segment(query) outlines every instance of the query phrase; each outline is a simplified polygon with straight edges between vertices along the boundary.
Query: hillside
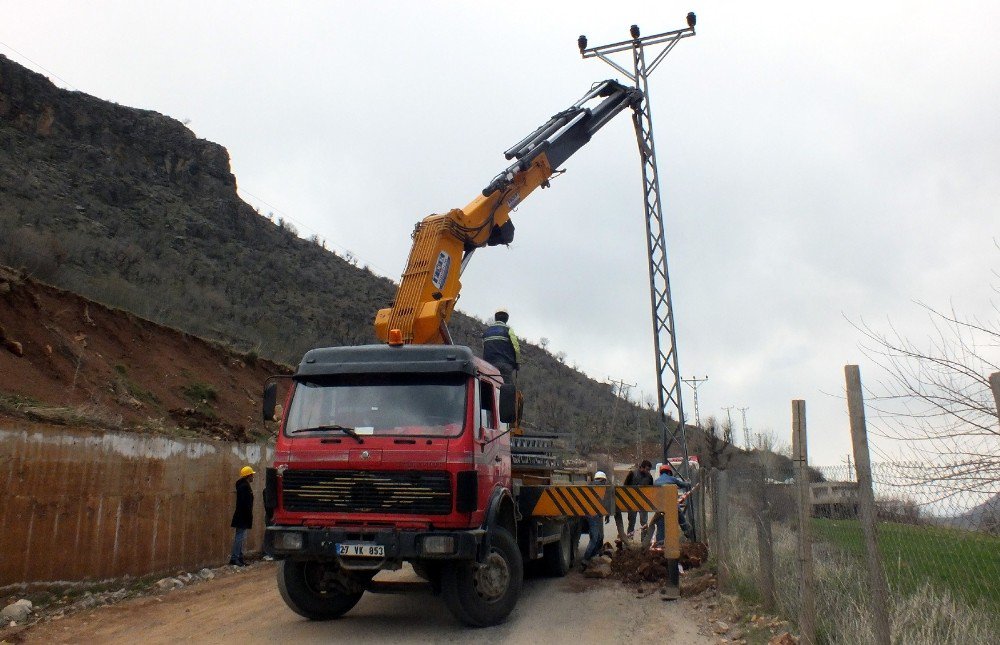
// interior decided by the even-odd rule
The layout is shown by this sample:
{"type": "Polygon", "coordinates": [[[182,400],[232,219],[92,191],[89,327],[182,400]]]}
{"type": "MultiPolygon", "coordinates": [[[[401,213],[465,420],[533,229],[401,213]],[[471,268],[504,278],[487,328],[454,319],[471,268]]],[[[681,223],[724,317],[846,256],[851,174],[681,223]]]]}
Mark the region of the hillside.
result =
{"type": "Polygon", "coordinates": [[[0,352],[0,422],[7,418],[6,426],[23,427],[27,422],[206,436],[218,439],[249,441],[268,436],[274,427],[266,428],[260,418],[260,392],[267,376],[287,372],[289,368],[251,356],[239,356],[219,346],[190,335],[139,318],[21,276],[0,265],[0,341],[6,341],[0,352]]]}
{"type": "Polygon", "coordinates": [[[1000,534],[1000,494],[995,494],[987,500],[966,512],[953,518],[947,518],[946,523],[959,528],[978,530],[995,534],[1000,534]]]}
{"type": "MultiPolygon", "coordinates": [[[[357,267],[313,241],[300,239],[290,225],[264,217],[239,198],[225,147],[198,138],[180,122],[154,112],[121,106],[81,93],[58,89],[48,79],[0,56],[0,228],[7,233],[0,241],[0,262],[18,268],[41,280],[161,324],[292,365],[306,348],[373,342],[373,314],[394,298],[394,283],[357,267]]],[[[585,449],[615,450],[618,444],[634,446],[637,433],[654,444],[657,439],[651,412],[616,400],[609,385],[592,381],[539,347],[525,343],[521,382],[528,391],[526,416],[542,426],[576,432],[585,449]]],[[[482,322],[456,312],[450,326],[455,340],[478,350],[482,322]]]]}

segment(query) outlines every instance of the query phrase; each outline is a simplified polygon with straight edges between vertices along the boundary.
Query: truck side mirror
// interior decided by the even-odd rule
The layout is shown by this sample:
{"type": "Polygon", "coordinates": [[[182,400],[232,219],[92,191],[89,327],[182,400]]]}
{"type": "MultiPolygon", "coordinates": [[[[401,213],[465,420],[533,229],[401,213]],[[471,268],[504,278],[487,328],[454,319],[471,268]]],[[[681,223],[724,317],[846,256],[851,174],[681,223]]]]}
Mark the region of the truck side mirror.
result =
{"type": "Polygon", "coordinates": [[[517,409],[517,390],[513,384],[506,384],[500,387],[499,406],[499,413],[500,421],[504,423],[514,423],[518,420],[517,409]]]}
{"type": "Polygon", "coordinates": [[[274,419],[277,394],[277,383],[272,381],[265,385],[263,393],[263,402],[262,417],[264,421],[271,421],[274,419]]]}

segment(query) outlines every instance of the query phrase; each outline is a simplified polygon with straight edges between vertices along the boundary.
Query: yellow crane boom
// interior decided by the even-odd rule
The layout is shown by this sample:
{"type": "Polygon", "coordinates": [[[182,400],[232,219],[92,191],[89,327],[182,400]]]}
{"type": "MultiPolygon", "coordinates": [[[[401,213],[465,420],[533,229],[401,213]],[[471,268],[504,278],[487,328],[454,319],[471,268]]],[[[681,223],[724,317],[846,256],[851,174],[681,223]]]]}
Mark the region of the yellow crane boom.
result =
{"type": "Polygon", "coordinates": [[[517,159],[464,208],[428,216],[416,225],[409,257],[392,306],[379,311],[375,320],[376,335],[384,341],[389,340],[390,330],[399,330],[399,337],[394,341],[406,344],[451,344],[447,326],[461,289],[460,274],[476,248],[511,243],[514,230],[509,213],[537,187],[548,187],[548,180],[564,161],[589,141],[593,134],[626,107],[638,108],[644,96],[639,89],[608,80],[597,84],[571,107],[557,114],[505,153],[506,159],[517,159]],[[587,108],[587,104],[601,98],[597,107],[587,108]]]}

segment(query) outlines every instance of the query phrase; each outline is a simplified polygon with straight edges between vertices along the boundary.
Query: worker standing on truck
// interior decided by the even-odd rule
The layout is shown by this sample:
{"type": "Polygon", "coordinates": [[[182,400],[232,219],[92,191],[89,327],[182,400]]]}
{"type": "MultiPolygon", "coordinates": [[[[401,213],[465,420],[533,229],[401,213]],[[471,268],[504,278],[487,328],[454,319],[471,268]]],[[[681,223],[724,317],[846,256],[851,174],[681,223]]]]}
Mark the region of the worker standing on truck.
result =
{"type": "Polygon", "coordinates": [[[519,369],[520,357],[520,349],[518,339],[508,324],[509,315],[505,308],[501,308],[494,314],[494,320],[483,333],[483,359],[497,367],[506,383],[513,383],[513,372],[519,369]]]}
{"type": "MultiPolygon", "coordinates": [[[[582,562],[585,566],[589,560],[599,554],[604,545],[604,531],[603,527],[606,520],[605,515],[595,515],[588,517],[589,533],[589,543],[584,555],[582,562]]],[[[593,485],[607,485],[607,475],[602,471],[599,470],[594,473],[593,485]]]]}
{"type": "Polygon", "coordinates": [[[253,520],[253,504],[254,496],[251,485],[256,472],[248,465],[241,468],[240,477],[235,484],[236,498],[235,509],[232,517],[231,526],[235,531],[229,565],[246,566],[243,554],[243,547],[247,531],[252,528],[253,520]]]}

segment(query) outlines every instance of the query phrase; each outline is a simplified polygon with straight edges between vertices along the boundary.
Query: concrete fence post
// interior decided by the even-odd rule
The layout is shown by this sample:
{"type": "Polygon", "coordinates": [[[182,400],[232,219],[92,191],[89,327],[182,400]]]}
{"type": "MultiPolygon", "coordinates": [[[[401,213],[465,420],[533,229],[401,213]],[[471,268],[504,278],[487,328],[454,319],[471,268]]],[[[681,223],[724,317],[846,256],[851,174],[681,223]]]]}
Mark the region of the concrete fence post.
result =
{"type": "Polygon", "coordinates": [[[767,499],[767,488],[766,475],[764,467],[754,469],[755,479],[754,489],[751,493],[754,505],[754,519],[756,527],[758,545],[760,589],[764,611],[772,611],[775,605],[774,564],[770,511],[767,499]]]}
{"type": "Polygon", "coordinates": [[[804,645],[814,645],[816,641],[815,590],[812,555],[812,543],[810,533],[810,496],[806,434],[806,413],[804,400],[792,400],[792,443],[795,480],[798,493],[798,517],[799,521],[798,542],[800,608],[799,615],[800,643],[804,645]]]}
{"type": "Polygon", "coordinates": [[[715,504],[716,536],[715,550],[718,561],[718,578],[720,588],[726,588],[729,582],[729,498],[729,482],[728,471],[716,471],[715,482],[715,504]]]}
{"type": "Polygon", "coordinates": [[[702,478],[703,484],[693,497],[696,499],[695,516],[696,514],[697,534],[696,539],[701,542],[707,542],[707,531],[706,509],[707,497],[706,482],[702,478]]]}
{"type": "Polygon", "coordinates": [[[859,514],[865,541],[872,613],[875,641],[879,645],[890,645],[890,626],[888,604],[890,598],[877,538],[876,515],[873,490],[870,456],[867,433],[860,371],[858,365],[846,365],[844,369],[854,457],[858,486],[859,514]]]}

